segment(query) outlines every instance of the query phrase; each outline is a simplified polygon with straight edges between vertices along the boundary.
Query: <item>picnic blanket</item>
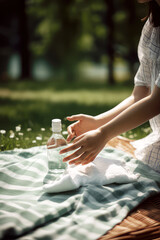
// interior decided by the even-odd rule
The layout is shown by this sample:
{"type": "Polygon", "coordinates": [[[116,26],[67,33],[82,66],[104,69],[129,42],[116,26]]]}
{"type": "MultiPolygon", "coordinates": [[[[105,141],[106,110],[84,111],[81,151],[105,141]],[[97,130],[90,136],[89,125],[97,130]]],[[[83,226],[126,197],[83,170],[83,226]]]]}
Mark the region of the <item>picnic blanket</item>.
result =
{"type": "Polygon", "coordinates": [[[121,184],[114,183],[103,186],[88,184],[75,190],[66,192],[50,194],[45,193],[43,189],[44,180],[48,170],[46,150],[45,146],[27,149],[20,149],[2,152],[0,154],[0,239],[51,239],[64,240],[81,239],[92,240],[100,237],[124,219],[129,212],[131,210],[149,196],[154,195],[160,191],[160,175],[147,166],[122,151],[109,147],[103,149],[99,156],[111,159],[123,159],[130,170],[141,175],[136,182],[121,184]]]}

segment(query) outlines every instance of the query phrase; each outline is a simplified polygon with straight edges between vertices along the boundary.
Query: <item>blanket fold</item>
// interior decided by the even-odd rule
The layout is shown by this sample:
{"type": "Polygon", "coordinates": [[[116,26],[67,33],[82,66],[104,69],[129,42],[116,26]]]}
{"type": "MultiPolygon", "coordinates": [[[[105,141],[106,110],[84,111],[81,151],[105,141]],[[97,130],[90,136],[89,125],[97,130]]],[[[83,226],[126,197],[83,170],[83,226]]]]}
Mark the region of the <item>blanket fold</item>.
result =
{"type": "Polygon", "coordinates": [[[52,193],[67,191],[73,190],[80,187],[81,186],[85,186],[88,184],[98,185],[101,186],[113,183],[127,183],[132,182],[137,180],[139,174],[135,174],[130,171],[126,166],[124,162],[124,161],[112,159],[108,159],[103,157],[96,157],[96,159],[92,162],[86,165],[68,165],[67,169],[64,172],[61,176],[54,180],[49,182],[48,184],[44,184],[43,188],[45,192],[52,193]]]}

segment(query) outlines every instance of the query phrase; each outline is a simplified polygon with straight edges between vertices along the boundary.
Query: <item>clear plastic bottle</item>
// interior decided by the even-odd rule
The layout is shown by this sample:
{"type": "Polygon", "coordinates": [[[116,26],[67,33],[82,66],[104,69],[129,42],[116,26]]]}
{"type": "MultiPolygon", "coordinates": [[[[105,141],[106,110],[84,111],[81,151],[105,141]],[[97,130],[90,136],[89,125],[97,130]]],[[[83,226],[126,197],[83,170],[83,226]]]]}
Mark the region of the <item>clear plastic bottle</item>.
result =
{"type": "Polygon", "coordinates": [[[64,172],[65,168],[67,167],[67,163],[64,163],[62,159],[63,158],[62,155],[59,154],[59,151],[67,144],[66,141],[61,132],[62,131],[62,127],[61,120],[59,119],[52,119],[52,132],[53,132],[47,143],[47,147],[48,165],[49,171],[53,173],[60,173],[64,172]]]}

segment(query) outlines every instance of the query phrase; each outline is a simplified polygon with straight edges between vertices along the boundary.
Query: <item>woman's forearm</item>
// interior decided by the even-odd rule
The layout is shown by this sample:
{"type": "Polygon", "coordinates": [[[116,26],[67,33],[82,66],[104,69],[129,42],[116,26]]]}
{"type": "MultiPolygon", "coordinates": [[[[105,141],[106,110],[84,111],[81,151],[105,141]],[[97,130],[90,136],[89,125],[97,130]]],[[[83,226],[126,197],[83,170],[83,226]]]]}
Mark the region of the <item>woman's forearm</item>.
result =
{"type": "Polygon", "coordinates": [[[127,108],[136,102],[135,101],[135,100],[133,96],[132,95],[126,99],[119,104],[117,106],[110,110],[106,112],[96,116],[95,118],[96,120],[97,127],[99,127],[105,124],[113,119],[127,108]]]}
{"type": "Polygon", "coordinates": [[[132,105],[122,112],[116,117],[106,124],[100,128],[102,131],[106,136],[107,141],[120,134],[137,127],[150,119],[160,113],[160,89],[156,88],[158,92],[154,94],[144,98],[137,102],[132,105]]]}
{"type": "Polygon", "coordinates": [[[142,86],[135,86],[131,95],[115,107],[112,109],[106,112],[96,116],[95,118],[97,127],[99,127],[107,123],[116,117],[125,110],[132,105],[150,94],[150,89],[148,87],[142,86]]]}

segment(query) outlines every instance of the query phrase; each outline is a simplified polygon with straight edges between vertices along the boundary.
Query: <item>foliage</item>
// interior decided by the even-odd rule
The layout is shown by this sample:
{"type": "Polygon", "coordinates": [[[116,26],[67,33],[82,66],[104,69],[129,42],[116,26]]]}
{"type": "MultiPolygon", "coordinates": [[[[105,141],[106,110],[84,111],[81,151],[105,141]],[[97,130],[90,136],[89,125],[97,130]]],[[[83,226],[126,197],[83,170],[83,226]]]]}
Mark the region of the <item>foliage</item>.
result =
{"type": "MultiPolygon", "coordinates": [[[[54,71],[63,72],[67,75],[67,78],[72,79],[74,72],[78,63],[82,61],[89,61],[107,64],[109,55],[107,51],[108,32],[109,26],[106,21],[107,7],[107,1],[103,0],[86,1],[84,0],[70,0],[66,1],[60,0],[56,1],[46,0],[28,0],[28,11],[30,22],[30,27],[33,34],[31,37],[31,48],[34,54],[38,56],[46,56],[53,65],[54,71]]],[[[140,20],[145,14],[145,8],[137,5],[136,1],[130,2],[124,0],[120,2],[114,0],[114,5],[115,11],[113,16],[114,26],[114,52],[115,58],[117,57],[124,58],[133,68],[136,61],[137,63],[137,46],[142,26],[143,25],[140,20]]],[[[133,71],[132,67],[130,70],[133,71]]]]}

